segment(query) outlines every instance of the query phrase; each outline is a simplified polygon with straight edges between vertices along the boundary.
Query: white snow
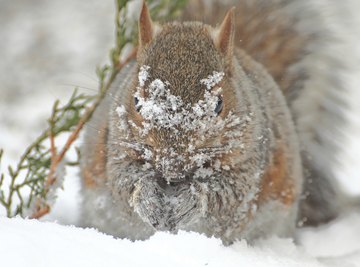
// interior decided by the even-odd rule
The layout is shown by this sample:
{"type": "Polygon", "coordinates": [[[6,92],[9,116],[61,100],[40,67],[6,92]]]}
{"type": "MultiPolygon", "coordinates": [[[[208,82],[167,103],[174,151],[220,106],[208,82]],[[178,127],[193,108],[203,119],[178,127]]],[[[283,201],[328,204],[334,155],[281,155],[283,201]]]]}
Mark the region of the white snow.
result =
{"type": "Polygon", "coordinates": [[[360,244],[358,240],[359,235],[351,235],[347,228],[350,224],[351,232],[360,235],[360,215],[353,214],[329,226],[316,230],[304,230],[300,235],[303,244],[295,245],[293,240],[274,237],[264,240],[259,240],[253,245],[249,245],[244,241],[240,241],[229,247],[224,247],[218,239],[206,237],[196,233],[181,232],[177,235],[161,232],[157,233],[148,240],[134,242],[114,238],[100,233],[93,229],[83,229],[70,226],[64,226],[50,222],[42,222],[34,220],[0,218],[0,252],[1,266],[34,266],[38,267],[77,266],[108,266],[137,266],[178,267],[218,266],[285,267],[324,267],[328,266],[337,267],[345,267],[360,266],[360,244]],[[338,232],[345,232],[345,237],[339,238],[338,232]],[[323,248],[319,249],[319,244],[324,244],[323,248]]]}
{"type": "Polygon", "coordinates": [[[140,69],[138,76],[139,85],[142,86],[144,86],[149,76],[148,70],[150,67],[145,65],[143,66],[141,66],[140,69]]]}
{"type": "Polygon", "coordinates": [[[206,85],[208,91],[209,90],[211,89],[216,85],[223,79],[224,75],[224,73],[222,72],[213,71],[213,74],[208,76],[207,78],[201,80],[200,82],[205,85],[206,85]]]}
{"type": "MultiPolygon", "coordinates": [[[[51,213],[41,221],[16,218],[8,219],[4,217],[4,212],[0,207],[0,266],[28,267],[87,266],[158,266],[187,266],[244,266],[289,267],[293,266],[326,267],[360,267],[360,213],[351,213],[323,227],[298,230],[299,243],[295,245],[292,240],[273,237],[266,240],[259,241],[251,246],[242,241],[225,248],[218,239],[205,237],[195,233],[180,233],[176,236],[165,233],[158,233],[149,240],[134,242],[114,238],[100,233],[92,229],[84,229],[68,225],[79,223],[79,180],[76,168],[68,168],[63,191],[59,191],[58,199],[51,213]]],[[[73,85],[66,90],[59,86],[69,81],[96,90],[97,84],[95,75],[88,76],[82,73],[93,73],[94,66],[102,60],[112,43],[113,29],[113,1],[52,0],[54,1],[38,0],[35,5],[30,1],[2,1],[0,5],[0,38],[9,42],[0,42],[0,51],[0,147],[5,149],[3,167],[10,163],[14,164],[26,145],[43,129],[52,104],[56,98],[65,98],[66,92],[71,93],[73,85]]],[[[349,139],[344,145],[346,149],[341,158],[345,165],[339,169],[339,176],[347,187],[355,193],[360,193],[360,166],[359,162],[360,140],[360,111],[359,98],[360,70],[352,74],[349,84],[354,95],[351,96],[352,112],[349,116],[352,122],[349,129],[349,139]]],[[[359,31],[360,20],[358,14],[360,4],[358,0],[343,0],[342,12],[343,28],[348,31],[352,43],[356,44],[360,42],[359,31]]],[[[356,52],[353,56],[360,60],[360,48],[356,52]]],[[[138,5],[132,5],[132,14],[138,10],[138,5]]],[[[349,56],[345,50],[344,57],[349,56]]]]}

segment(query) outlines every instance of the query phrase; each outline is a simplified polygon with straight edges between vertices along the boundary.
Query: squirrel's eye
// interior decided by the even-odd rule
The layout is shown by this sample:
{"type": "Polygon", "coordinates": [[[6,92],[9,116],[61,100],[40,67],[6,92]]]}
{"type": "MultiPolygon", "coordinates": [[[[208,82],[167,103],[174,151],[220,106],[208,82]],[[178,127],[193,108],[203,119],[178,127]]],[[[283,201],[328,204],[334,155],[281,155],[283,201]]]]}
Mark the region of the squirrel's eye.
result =
{"type": "Polygon", "coordinates": [[[136,111],[139,112],[141,108],[141,106],[139,104],[139,99],[136,97],[134,97],[134,103],[136,111]]]}
{"type": "Polygon", "coordinates": [[[223,100],[221,96],[219,96],[218,99],[218,101],[214,111],[216,114],[217,115],[219,115],[221,112],[223,108],[223,100]]]}

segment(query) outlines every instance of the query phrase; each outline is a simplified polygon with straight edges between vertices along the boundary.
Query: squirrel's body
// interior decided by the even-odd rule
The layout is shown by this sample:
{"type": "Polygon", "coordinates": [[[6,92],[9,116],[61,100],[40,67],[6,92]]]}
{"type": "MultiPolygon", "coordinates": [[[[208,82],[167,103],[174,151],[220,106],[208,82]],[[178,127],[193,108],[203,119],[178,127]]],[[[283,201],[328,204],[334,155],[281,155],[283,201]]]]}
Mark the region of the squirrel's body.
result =
{"type": "MultiPolygon", "coordinates": [[[[315,68],[311,74],[307,57],[313,53],[317,58],[314,48],[316,31],[301,31],[302,24],[298,22],[300,16],[294,16],[299,1],[239,1],[235,11],[229,11],[220,27],[214,28],[198,22],[170,23],[160,26],[153,26],[145,5],[141,13],[139,25],[140,44],[137,59],[121,70],[111,90],[95,113],[87,130],[82,155],[83,197],[83,215],[84,225],[97,227],[102,231],[121,237],[144,240],[158,230],[190,230],[220,237],[226,244],[242,238],[250,240],[272,234],[292,236],[298,220],[316,224],[337,216],[337,202],[330,171],[320,171],[326,161],[321,158],[310,158],[317,155],[313,149],[319,143],[326,149],[332,148],[316,130],[316,123],[326,132],[328,125],[323,122],[311,123],[301,105],[311,110],[318,109],[323,119],[336,118],[323,106],[332,95],[332,87],[322,91],[330,82],[326,74],[319,78],[315,68]],[[308,92],[311,82],[323,79],[323,83],[317,85],[324,101],[316,102],[308,92]]],[[[227,7],[219,3],[209,21],[217,19],[227,7]]],[[[205,19],[208,13],[197,1],[193,9],[205,19]]],[[[195,18],[188,12],[187,17],[195,18]]]]}

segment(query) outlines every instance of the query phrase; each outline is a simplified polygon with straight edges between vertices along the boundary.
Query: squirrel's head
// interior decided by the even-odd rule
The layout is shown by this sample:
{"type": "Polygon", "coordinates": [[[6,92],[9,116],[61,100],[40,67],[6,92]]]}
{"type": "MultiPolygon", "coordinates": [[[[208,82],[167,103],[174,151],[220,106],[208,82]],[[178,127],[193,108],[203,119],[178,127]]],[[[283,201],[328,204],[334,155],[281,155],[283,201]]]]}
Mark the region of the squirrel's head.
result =
{"type": "Polygon", "coordinates": [[[137,59],[137,73],[119,112],[124,130],[124,148],[127,152],[127,157],[138,163],[139,172],[134,173],[134,186],[131,193],[131,203],[143,219],[159,229],[174,229],[180,224],[188,222],[201,210],[200,193],[204,188],[207,179],[220,176],[229,171],[231,163],[229,154],[240,148],[242,144],[237,139],[242,122],[233,112],[236,104],[236,94],[232,86],[234,23],[234,9],[230,10],[219,27],[215,28],[201,23],[169,23],[162,25],[153,24],[147,8],[144,3],[139,22],[139,45],[137,59]]]}

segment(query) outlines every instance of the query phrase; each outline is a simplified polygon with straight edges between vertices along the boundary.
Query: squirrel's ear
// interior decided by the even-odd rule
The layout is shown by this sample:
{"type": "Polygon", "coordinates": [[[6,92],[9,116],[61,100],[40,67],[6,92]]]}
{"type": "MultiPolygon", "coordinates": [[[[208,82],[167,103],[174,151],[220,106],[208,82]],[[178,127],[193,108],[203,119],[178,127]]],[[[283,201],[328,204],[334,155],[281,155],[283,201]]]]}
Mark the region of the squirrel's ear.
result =
{"type": "Polygon", "coordinates": [[[232,7],[227,13],[223,21],[220,26],[215,38],[215,44],[220,51],[220,52],[226,56],[232,57],[234,43],[235,27],[235,22],[234,15],[235,7],[232,7]]]}
{"type": "Polygon", "coordinates": [[[152,40],[154,33],[154,26],[151,18],[149,12],[148,8],[145,1],[143,1],[142,9],[140,14],[138,26],[139,36],[139,47],[142,48],[152,40]]]}

